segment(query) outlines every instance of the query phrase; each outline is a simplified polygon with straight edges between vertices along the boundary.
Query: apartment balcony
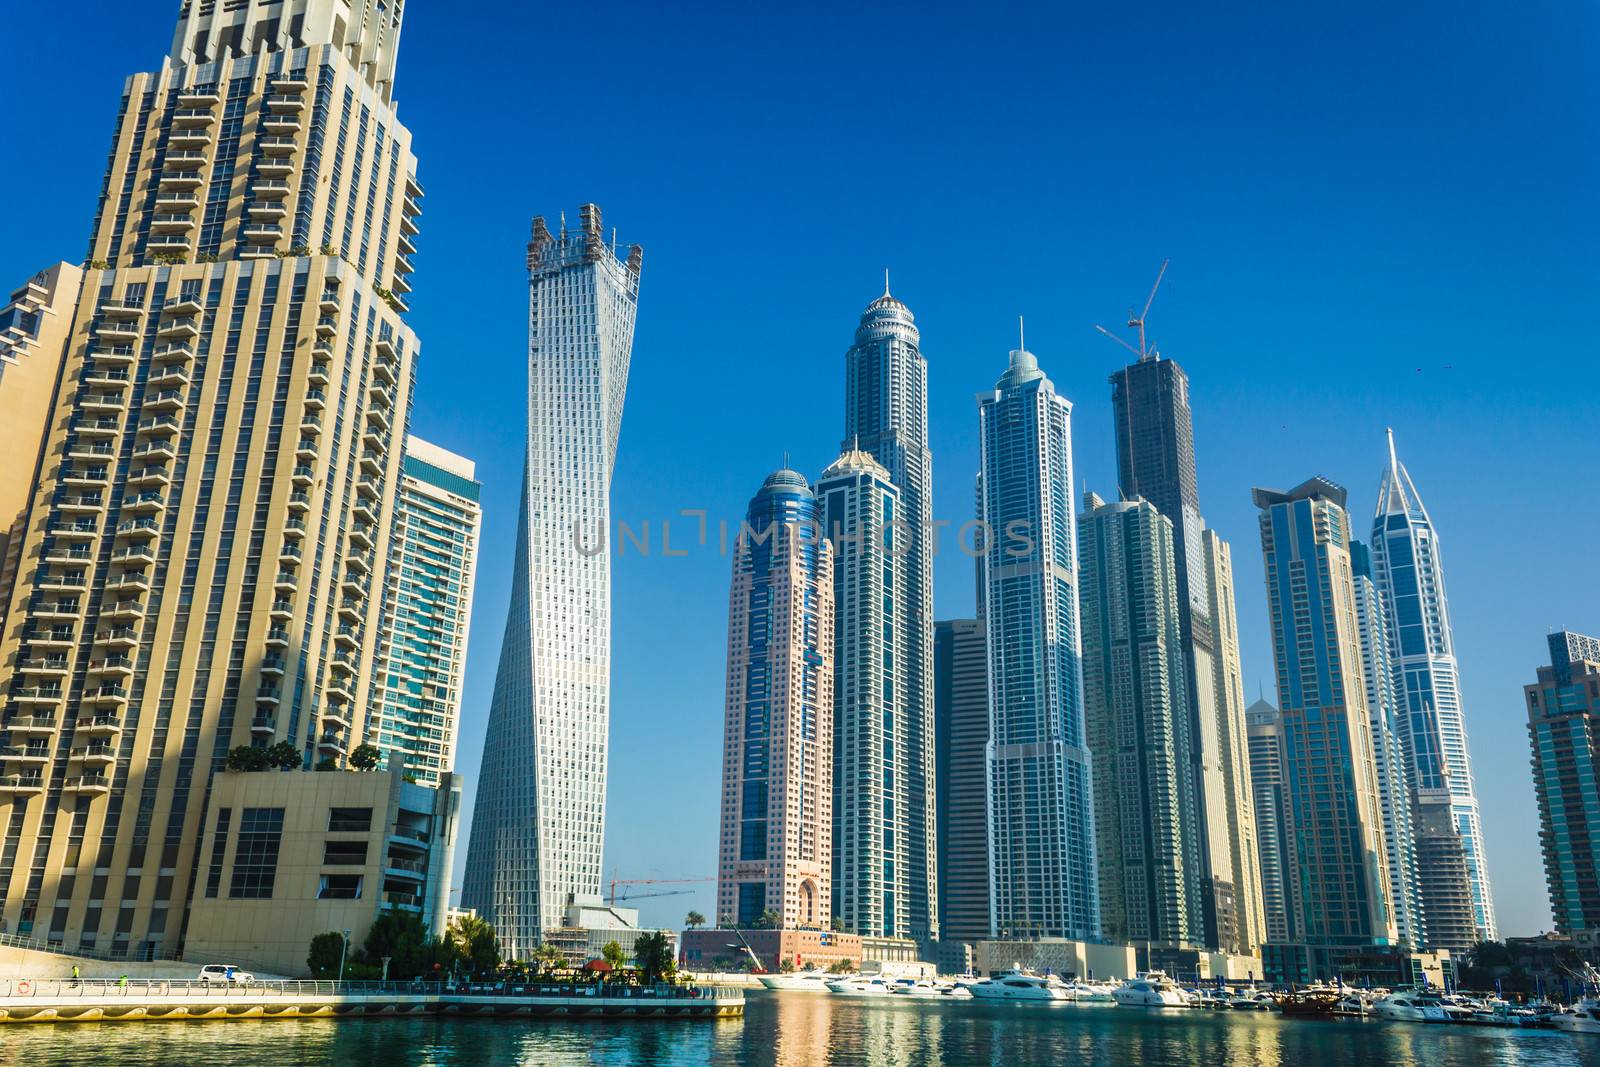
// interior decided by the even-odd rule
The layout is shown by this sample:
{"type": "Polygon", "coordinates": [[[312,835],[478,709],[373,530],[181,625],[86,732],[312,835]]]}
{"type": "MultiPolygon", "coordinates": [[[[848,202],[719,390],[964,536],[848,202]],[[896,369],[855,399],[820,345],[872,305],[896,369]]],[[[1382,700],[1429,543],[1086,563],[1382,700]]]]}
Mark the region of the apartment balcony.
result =
{"type": "Polygon", "coordinates": [[[87,579],[82,575],[65,575],[45,574],[37,579],[35,587],[43,591],[76,593],[84,591],[87,587],[87,579]]]}
{"type": "Polygon", "coordinates": [[[313,362],[307,372],[308,382],[317,387],[327,387],[330,378],[326,364],[319,362],[313,362]]]}
{"type": "Polygon", "coordinates": [[[163,171],[168,173],[197,171],[208,163],[207,154],[201,151],[183,150],[167,152],[162,161],[163,171]]]}
{"type": "Polygon", "coordinates": [[[146,604],[144,600],[136,598],[129,598],[106,603],[101,609],[101,618],[114,622],[129,622],[143,619],[146,613],[146,604]]]}
{"type": "Polygon", "coordinates": [[[263,736],[270,736],[276,734],[276,716],[256,715],[251,722],[251,733],[263,736]]]}
{"type": "Polygon", "coordinates": [[[78,398],[79,409],[99,413],[119,413],[126,409],[126,397],[120,392],[114,393],[90,393],[78,398]]]}
{"type": "Polygon", "coordinates": [[[134,571],[125,571],[109,578],[105,588],[109,591],[120,593],[148,593],[152,587],[150,576],[144,572],[134,571]]]}
{"type": "Polygon", "coordinates": [[[24,635],[26,639],[31,645],[40,648],[60,648],[71,647],[75,642],[75,636],[70,627],[58,631],[49,629],[26,631],[24,635]]]}
{"type": "Polygon", "coordinates": [[[168,142],[169,147],[182,150],[194,150],[206,148],[212,144],[213,134],[208,124],[174,127],[169,135],[168,142]]]}
{"type": "Polygon", "coordinates": [[[355,573],[348,573],[341,579],[341,591],[352,597],[366,597],[370,592],[371,578],[355,573]]]}
{"type": "Polygon", "coordinates": [[[315,327],[317,336],[323,339],[333,339],[337,333],[337,320],[331,316],[324,315],[318,319],[315,327]]]}
{"type": "Polygon", "coordinates": [[[303,491],[295,491],[290,494],[287,502],[289,510],[294,513],[302,514],[309,510],[311,503],[310,493],[303,491]]]}
{"type": "Polygon", "coordinates": [[[276,708],[281,702],[281,690],[274,687],[258,688],[255,698],[258,704],[276,708]]]}
{"type": "Polygon", "coordinates": [[[73,425],[74,431],[81,436],[106,437],[115,436],[120,430],[121,425],[120,420],[113,418],[101,417],[97,418],[80,418],[73,425]]]}
{"type": "Polygon", "coordinates": [[[193,250],[193,241],[188,235],[172,233],[158,233],[152,235],[147,242],[146,249],[152,253],[174,253],[185,254],[193,250]]]}
{"type": "Polygon", "coordinates": [[[35,746],[16,746],[0,749],[0,759],[25,765],[37,764],[41,765],[48,762],[53,754],[47,746],[37,745],[35,746]]]}
{"type": "Polygon", "coordinates": [[[14,734],[36,735],[53,733],[60,727],[60,719],[53,713],[44,713],[36,708],[31,714],[15,715],[0,725],[14,734]]]}
{"type": "Polygon", "coordinates": [[[98,687],[86,689],[80,702],[85,706],[98,707],[125,707],[128,701],[128,691],[126,687],[119,685],[102,685],[98,687]]]}
{"type": "Polygon", "coordinates": [[[348,553],[346,557],[346,563],[349,568],[364,573],[370,572],[373,553],[371,549],[357,549],[348,553]]]}
{"type": "Polygon", "coordinates": [[[274,581],[274,589],[281,593],[293,593],[298,586],[298,577],[293,571],[281,571],[276,574],[274,581]]]}
{"type": "Polygon", "coordinates": [[[173,235],[186,234],[194,228],[195,223],[191,214],[178,212],[154,214],[151,219],[151,232],[156,235],[173,235]]]}
{"type": "Polygon", "coordinates": [[[204,184],[205,178],[199,170],[168,171],[164,170],[158,180],[158,189],[163,191],[182,190],[195,190],[204,184]]]}
{"type": "Polygon", "coordinates": [[[287,206],[281,201],[262,201],[251,204],[248,210],[252,219],[270,222],[284,220],[288,215],[287,206]]]}
{"type": "Polygon", "coordinates": [[[304,109],[305,104],[300,95],[295,93],[280,93],[267,97],[266,104],[269,110],[279,113],[296,113],[304,109]]]}
{"type": "Polygon", "coordinates": [[[388,412],[381,408],[369,406],[366,410],[366,417],[369,423],[376,425],[387,431],[391,425],[391,421],[388,412]]]}
{"type": "Polygon", "coordinates": [[[175,341],[156,348],[153,354],[153,358],[156,363],[163,365],[179,365],[186,364],[195,358],[195,347],[188,341],[175,341]]]}
{"type": "Polygon", "coordinates": [[[405,233],[398,234],[398,247],[401,252],[408,256],[415,255],[417,250],[414,244],[405,233]]]}
{"type": "Polygon", "coordinates": [[[308,82],[302,77],[297,77],[290,75],[282,75],[272,81],[270,88],[271,92],[278,94],[291,94],[302,93],[308,86],[308,82]]]}
{"type": "Polygon", "coordinates": [[[403,254],[395,256],[394,267],[397,274],[407,274],[414,273],[415,269],[407,256],[403,254]]]}
{"type": "Polygon", "coordinates": [[[191,378],[184,364],[163,364],[154,367],[147,381],[147,387],[159,390],[178,389],[185,388],[191,384],[191,378]]]}
{"type": "Polygon", "coordinates": [[[339,291],[336,285],[325,287],[319,300],[319,309],[323,315],[333,315],[338,313],[342,308],[339,291]]]}
{"type": "Polygon", "coordinates": [[[116,532],[118,536],[132,540],[147,541],[156,537],[159,533],[159,521],[153,518],[143,517],[123,521],[118,526],[116,532]]]}
{"type": "Polygon", "coordinates": [[[79,734],[98,737],[103,737],[115,735],[122,729],[123,721],[122,716],[111,714],[98,714],[98,715],[79,717],[75,724],[75,732],[79,734]]]}
{"type": "Polygon", "coordinates": [[[345,647],[353,648],[359,646],[358,627],[348,624],[342,624],[336,628],[334,635],[335,644],[345,647]]]}
{"type": "Polygon", "coordinates": [[[89,671],[103,676],[124,677],[130,677],[134,669],[134,659],[125,655],[106,656],[101,660],[90,662],[89,671]]]}
{"type": "Polygon", "coordinates": [[[414,197],[409,195],[402,196],[402,210],[405,216],[411,218],[418,218],[422,214],[422,210],[414,197]]]}
{"type": "Polygon", "coordinates": [[[58,498],[54,503],[59,513],[66,514],[94,514],[103,513],[105,509],[103,494],[98,493],[89,493],[67,494],[58,498]]]}
{"type": "Polygon", "coordinates": [[[300,127],[300,119],[298,114],[290,112],[268,114],[260,121],[260,129],[265,133],[270,135],[287,137],[292,141],[292,135],[298,132],[300,127]]]}
{"type": "Polygon", "coordinates": [[[97,365],[108,367],[125,367],[131,365],[136,358],[137,354],[131,345],[102,345],[98,344],[90,350],[89,355],[97,365]]]}
{"type": "Polygon", "coordinates": [[[69,458],[76,460],[85,460],[92,461],[113,458],[116,454],[116,449],[112,444],[104,442],[74,441],[67,446],[66,453],[69,458]]]}
{"type": "Polygon", "coordinates": [[[392,292],[398,301],[399,295],[412,292],[412,287],[404,274],[397,270],[393,275],[391,282],[392,292]]]}
{"type": "Polygon", "coordinates": [[[287,630],[282,628],[271,628],[264,637],[264,643],[270,647],[279,648],[285,648],[289,641],[289,634],[287,630]]]}
{"type": "Polygon", "coordinates": [[[88,522],[80,520],[71,522],[58,520],[48,527],[48,531],[52,537],[60,539],[82,540],[91,539],[99,534],[99,525],[94,522],[88,522]]]}
{"type": "Polygon", "coordinates": [[[403,235],[413,236],[419,233],[419,228],[412,216],[402,213],[399,220],[399,232],[403,235]]]}
{"type": "Polygon", "coordinates": [[[396,383],[397,377],[392,363],[380,359],[372,367],[374,377],[387,384],[392,385],[396,383]]]}
{"type": "Polygon", "coordinates": [[[284,624],[291,620],[294,614],[294,602],[287,598],[274,600],[269,607],[269,617],[274,624],[284,624]]]}
{"type": "MultiPolygon", "coordinates": [[[[187,315],[180,317],[164,317],[158,326],[157,335],[159,339],[170,342],[187,341],[191,342],[199,336],[200,324],[198,316],[187,315]]],[[[192,347],[189,354],[193,355],[192,347]]]]}
{"type": "Polygon", "coordinates": [[[285,198],[291,193],[291,183],[283,178],[258,178],[250,185],[250,190],[257,201],[268,200],[280,200],[285,198]]]}
{"type": "Polygon", "coordinates": [[[109,319],[141,320],[145,314],[145,309],[142,304],[123,299],[113,298],[102,303],[99,309],[101,314],[109,319]]]}
{"type": "Polygon", "coordinates": [[[360,457],[360,465],[363,472],[370,475],[380,475],[383,471],[383,454],[369,450],[363,451],[360,457]]]}
{"type": "Polygon", "coordinates": [[[111,787],[111,781],[110,777],[102,773],[67,776],[62,783],[62,791],[84,794],[109,794],[111,787]]]}
{"type": "Polygon", "coordinates": [[[193,211],[200,206],[200,194],[193,189],[159,189],[155,195],[155,210],[161,214],[180,214],[186,211],[193,211]]]}
{"type": "Polygon", "coordinates": [[[318,741],[318,748],[323,751],[334,753],[341,756],[347,754],[347,740],[344,736],[337,734],[323,734],[318,741]]]}
{"type": "Polygon", "coordinates": [[[311,485],[315,480],[316,476],[315,471],[311,466],[302,464],[294,467],[291,472],[291,479],[296,486],[303,487],[311,485]]]}
{"type": "Polygon", "coordinates": [[[312,388],[307,391],[304,400],[305,405],[308,410],[317,411],[323,410],[326,404],[326,394],[322,389],[312,388]]]}
{"type": "Polygon", "coordinates": [[[173,441],[166,439],[151,441],[135,450],[132,454],[132,460],[150,463],[164,461],[170,461],[175,458],[176,453],[173,441]]]}
{"type": "Polygon", "coordinates": [[[349,711],[341,705],[348,705],[354,698],[354,683],[344,680],[331,680],[324,691],[329,700],[338,702],[337,706],[332,704],[323,711],[323,719],[336,718],[342,725],[349,726],[349,711]]]}
{"type": "Polygon", "coordinates": [[[295,171],[295,162],[293,156],[279,157],[268,157],[259,158],[255,164],[256,174],[262,178],[284,180],[295,171]]]}
{"type": "Polygon", "coordinates": [[[69,754],[71,759],[79,761],[87,766],[108,767],[114,765],[117,759],[116,747],[103,741],[96,741],[82,747],[73,749],[69,754]]]}
{"type": "Polygon", "coordinates": [[[138,423],[137,432],[147,438],[160,438],[171,437],[177,434],[181,427],[176,419],[166,415],[162,415],[143,419],[138,423]]]}
{"type": "Polygon", "coordinates": [[[376,523],[376,510],[374,501],[359,497],[352,507],[352,513],[355,518],[367,523],[376,523]]]}
{"type": "Polygon", "coordinates": [[[12,703],[19,706],[26,705],[31,709],[40,706],[52,708],[60,704],[66,691],[60,685],[24,687],[13,689],[11,695],[12,703]]]}
{"type": "Polygon", "coordinates": [[[292,516],[284,522],[283,533],[286,538],[298,540],[305,537],[307,530],[307,525],[302,518],[292,516]]]}
{"type": "Polygon", "coordinates": [[[103,467],[80,468],[68,466],[63,468],[60,475],[62,483],[67,486],[101,488],[107,486],[109,476],[107,468],[103,467]]]}
{"type": "Polygon", "coordinates": [[[380,337],[373,342],[375,353],[382,359],[393,360],[397,358],[397,350],[391,337],[385,335],[380,337]]]}
{"type": "Polygon", "coordinates": [[[373,477],[364,477],[357,480],[356,487],[358,494],[374,501],[381,499],[383,491],[383,484],[381,479],[373,477]]]}
{"type": "Polygon", "coordinates": [[[358,622],[363,618],[365,611],[365,604],[363,600],[346,597],[341,599],[338,608],[339,617],[354,622],[358,622]]]}
{"type": "Polygon", "coordinates": [[[198,316],[203,312],[203,306],[196,295],[180,295],[168,299],[163,303],[162,312],[163,316],[171,318],[190,318],[198,316]]]}
{"type": "Polygon", "coordinates": [[[180,109],[204,109],[209,113],[220,101],[220,94],[215,88],[207,87],[194,87],[180,90],[178,94],[177,104],[180,109]]]}
{"type": "Polygon", "coordinates": [[[212,123],[216,122],[216,114],[208,107],[179,107],[173,114],[173,129],[174,133],[179,130],[203,130],[212,123]]]}
{"type": "Polygon", "coordinates": [[[130,649],[136,647],[138,643],[138,629],[132,626],[112,627],[99,632],[95,636],[95,643],[110,649],[130,649]]]}
{"type": "Polygon", "coordinates": [[[314,360],[319,363],[326,364],[334,358],[334,351],[331,341],[320,340],[312,345],[312,355],[314,360]]]}
{"type": "Polygon", "coordinates": [[[80,601],[73,599],[58,599],[58,600],[41,602],[31,611],[34,617],[40,619],[67,620],[76,621],[81,619],[83,611],[80,601]]]}
{"type": "Polygon", "coordinates": [[[283,227],[275,223],[255,222],[248,222],[242,230],[244,239],[254,244],[274,244],[282,238],[284,232],[283,227]]]}
{"type": "Polygon", "coordinates": [[[111,562],[122,566],[154,564],[155,554],[152,546],[148,544],[139,544],[130,546],[114,553],[111,558],[111,562]]]}
{"type": "Polygon", "coordinates": [[[44,789],[44,777],[38,772],[30,774],[14,774],[0,775],[0,793],[16,795],[36,795],[42,793],[44,789]]]}
{"type": "Polygon", "coordinates": [[[122,508],[124,512],[136,514],[155,514],[165,510],[166,502],[164,494],[157,491],[148,491],[125,497],[122,503],[122,508]]]}
{"type": "Polygon", "coordinates": [[[260,674],[271,675],[280,679],[286,672],[286,661],[280,657],[268,657],[262,661],[259,667],[260,674]]]}
{"type": "Polygon", "coordinates": [[[395,856],[388,856],[385,860],[384,874],[386,878],[394,878],[425,883],[427,876],[427,864],[421,861],[395,856]]]}
{"type": "Polygon", "coordinates": [[[123,319],[102,320],[95,326],[95,335],[98,340],[112,343],[121,342],[131,344],[139,339],[142,327],[138,321],[123,319]]]}
{"type": "Polygon", "coordinates": [[[131,376],[127,370],[106,368],[95,365],[91,365],[85,372],[82,379],[85,383],[100,388],[121,390],[128,388],[131,383],[131,376]]]}
{"type": "Polygon", "coordinates": [[[280,157],[287,156],[294,152],[298,146],[296,137],[291,136],[264,136],[257,139],[257,146],[266,157],[280,157]]]}

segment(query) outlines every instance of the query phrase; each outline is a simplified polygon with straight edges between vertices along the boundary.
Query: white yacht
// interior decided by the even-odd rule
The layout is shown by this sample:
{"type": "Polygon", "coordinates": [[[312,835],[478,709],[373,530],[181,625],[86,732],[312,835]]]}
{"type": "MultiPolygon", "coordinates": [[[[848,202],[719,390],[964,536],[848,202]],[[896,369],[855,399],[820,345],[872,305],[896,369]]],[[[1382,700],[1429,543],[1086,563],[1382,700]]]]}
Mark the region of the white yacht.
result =
{"type": "Polygon", "coordinates": [[[835,979],[826,983],[828,990],[837,995],[862,997],[871,996],[888,996],[899,982],[904,981],[877,975],[855,975],[835,979]]]}
{"type": "Polygon", "coordinates": [[[922,978],[898,984],[891,990],[892,994],[921,999],[969,999],[971,995],[965,986],[952,981],[941,982],[933,979],[922,978]]]}
{"type": "Polygon", "coordinates": [[[1551,1022],[1556,1028],[1567,1032],[1594,1035],[1600,1035],[1600,998],[1584,997],[1574,1004],[1566,1011],[1549,1016],[1551,1022]]]}
{"type": "Polygon", "coordinates": [[[1140,972],[1124,982],[1113,991],[1113,998],[1119,1006],[1150,1007],[1188,1007],[1189,997],[1163,971],[1140,972]]]}
{"type": "Polygon", "coordinates": [[[1079,1003],[1113,1003],[1116,985],[1112,983],[1078,979],[1069,984],[1073,994],[1073,999],[1079,1003]]]}
{"type": "Polygon", "coordinates": [[[1451,1021],[1445,1004],[1439,994],[1400,990],[1375,999],[1371,1007],[1372,1014],[1379,1018],[1395,1021],[1442,1023],[1451,1021]]]}
{"type": "Polygon", "coordinates": [[[770,990],[829,993],[828,983],[839,980],[842,976],[821,971],[801,971],[792,973],[766,974],[756,976],[761,985],[770,990]]]}
{"type": "Polygon", "coordinates": [[[1023,970],[1014,968],[992,978],[971,984],[967,987],[972,997],[981,1000],[1001,1000],[1047,1002],[1069,1002],[1074,999],[1073,990],[1052,976],[1042,976],[1023,970]]]}

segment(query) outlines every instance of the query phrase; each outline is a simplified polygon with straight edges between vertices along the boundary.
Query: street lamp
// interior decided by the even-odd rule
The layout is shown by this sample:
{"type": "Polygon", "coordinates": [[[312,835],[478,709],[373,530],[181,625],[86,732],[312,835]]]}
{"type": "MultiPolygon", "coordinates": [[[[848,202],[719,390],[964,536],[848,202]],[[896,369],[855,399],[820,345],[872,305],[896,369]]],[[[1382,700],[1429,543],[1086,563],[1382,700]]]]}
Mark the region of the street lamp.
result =
{"type": "Polygon", "coordinates": [[[339,979],[342,983],[345,968],[345,964],[351,931],[347,929],[342,931],[341,959],[339,970],[339,979]]]}

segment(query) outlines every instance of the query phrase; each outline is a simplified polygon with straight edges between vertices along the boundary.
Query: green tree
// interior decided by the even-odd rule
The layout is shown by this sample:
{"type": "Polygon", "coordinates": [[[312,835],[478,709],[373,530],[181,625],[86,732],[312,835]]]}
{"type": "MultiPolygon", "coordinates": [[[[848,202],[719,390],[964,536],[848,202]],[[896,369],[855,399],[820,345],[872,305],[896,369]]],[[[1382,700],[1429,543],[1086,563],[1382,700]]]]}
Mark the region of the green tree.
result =
{"type": "Polygon", "coordinates": [[[854,964],[851,960],[845,959],[841,959],[832,964],[828,969],[828,973],[835,974],[847,974],[851,973],[856,969],[854,964]]]}
{"type": "Polygon", "coordinates": [[[770,908],[762,912],[753,925],[756,929],[776,929],[782,925],[782,917],[780,913],[770,908]]]}
{"type": "Polygon", "coordinates": [[[225,758],[225,769],[229,771],[267,771],[272,766],[267,749],[242,744],[230,750],[225,758]]]}
{"type": "Polygon", "coordinates": [[[692,910],[687,913],[685,920],[685,925],[687,929],[696,929],[706,924],[706,919],[703,914],[695,910],[692,910]]]}
{"type": "Polygon", "coordinates": [[[532,961],[541,973],[552,972],[566,963],[565,955],[555,946],[541,942],[533,950],[532,961]]]}
{"type": "Polygon", "coordinates": [[[664,932],[657,931],[640,935],[635,943],[634,952],[635,965],[642,981],[648,984],[672,978],[677,970],[671,941],[664,932]]]}
{"type": "Polygon", "coordinates": [[[390,957],[389,978],[405,980],[429,971],[438,957],[440,947],[435,939],[430,938],[420,916],[414,912],[386,911],[373,922],[364,941],[363,959],[366,964],[381,967],[383,957],[390,957]]]}
{"type": "Polygon", "coordinates": [[[602,949],[602,958],[612,967],[613,971],[620,970],[624,965],[626,958],[624,951],[617,941],[613,940],[606,943],[602,949]]]}
{"type": "Polygon", "coordinates": [[[301,751],[294,745],[286,740],[275,744],[264,750],[270,766],[280,770],[287,771],[298,770],[303,764],[301,751]]]}
{"type": "Polygon", "coordinates": [[[378,767],[381,755],[378,749],[373,745],[364,743],[356,748],[350,755],[350,766],[359,771],[369,771],[374,770],[378,767]]]}
{"type": "Polygon", "coordinates": [[[494,928],[488,921],[478,915],[461,915],[451,922],[445,933],[445,939],[456,957],[471,974],[492,973],[500,966],[501,956],[494,928]]]}
{"type": "Polygon", "coordinates": [[[340,932],[326,932],[314,936],[310,944],[307,960],[307,966],[312,978],[329,978],[337,976],[341,959],[344,952],[344,938],[340,932]]]}
{"type": "Polygon", "coordinates": [[[845,922],[842,917],[836,915],[832,918],[831,925],[831,929],[835,932],[845,932],[846,928],[845,922]]]}
{"type": "Polygon", "coordinates": [[[786,974],[793,973],[796,969],[793,960],[785,957],[780,963],[778,969],[780,974],[786,974]]]}

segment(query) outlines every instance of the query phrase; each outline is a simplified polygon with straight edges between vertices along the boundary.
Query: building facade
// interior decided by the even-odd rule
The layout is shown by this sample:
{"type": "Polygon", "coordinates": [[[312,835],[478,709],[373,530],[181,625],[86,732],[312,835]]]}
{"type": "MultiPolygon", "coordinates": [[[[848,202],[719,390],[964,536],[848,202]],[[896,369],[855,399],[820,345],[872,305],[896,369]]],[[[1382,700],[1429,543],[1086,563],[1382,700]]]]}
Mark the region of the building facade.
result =
{"type": "Polygon", "coordinates": [[[0,635],[6,631],[6,616],[19,567],[27,511],[40,474],[49,417],[54,407],[56,389],[82,281],[82,269],[64,262],[39,272],[11,294],[10,301],[0,308],[0,454],[8,458],[0,474],[0,635]]]}
{"type": "Polygon", "coordinates": [[[526,256],[529,274],[528,433],[510,604],[485,739],[462,901],[495,925],[507,954],[524,958],[540,941],[542,930],[559,928],[567,896],[600,893],[608,740],[610,664],[610,490],[630,360],[642,258],[641,248],[608,242],[595,204],[581,207],[578,227],[551,232],[542,216],[534,219],[526,256]]]}
{"type": "Polygon", "coordinates": [[[1258,508],[1282,723],[1282,764],[1291,868],[1287,905],[1294,939],[1320,951],[1394,945],[1398,937],[1387,895],[1389,883],[1380,798],[1366,698],[1350,556],[1350,538],[1345,489],[1316,477],[1289,491],[1253,490],[1258,508]]]}
{"type": "Polygon", "coordinates": [[[1400,740],[1397,709],[1400,680],[1394,670],[1386,617],[1378,591],[1372,579],[1370,550],[1364,543],[1352,540],[1350,547],[1357,619],[1366,695],[1383,820],[1391,904],[1400,941],[1418,950],[1430,945],[1422,906],[1412,798],[1408,780],[1408,767],[1400,740]]]}
{"type": "Polygon", "coordinates": [[[480,491],[473,462],[413,436],[406,441],[398,499],[390,582],[385,601],[392,611],[383,633],[384,676],[381,700],[368,739],[380,749],[388,766],[402,768],[423,785],[438,785],[442,774],[453,770],[459,723],[481,518],[480,491]]]}
{"type": "Polygon", "coordinates": [[[981,456],[978,517],[987,534],[981,555],[981,614],[986,626],[990,725],[986,751],[990,926],[997,937],[1095,938],[1099,929],[1091,757],[1085,739],[1069,401],[1057,393],[1031,353],[1016,349],[993,391],[979,396],[981,456]]]}
{"type": "Polygon", "coordinates": [[[1117,443],[1118,483],[1123,499],[1144,498],[1172,522],[1192,746],[1189,752],[1200,794],[1201,851],[1198,869],[1203,879],[1204,944],[1226,952],[1251,956],[1265,935],[1259,911],[1259,872],[1257,855],[1229,554],[1226,542],[1206,528],[1200,510],[1188,378],[1179,364],[1150,353],[1110,377],[1117,443]]]}
{"type": "Polygon", "coordinates": [[[228,5],[184,2],[171,51],[158,70],[127,79],[46,447],[0,654],[7,740],[0,818],[6,830],[0,876],[6,930],[114,955],[166,955],[182,950],[211,783],[231,747],[286,742],[307,766],[340,767],[365,736],[379,652],[381,604],[418,341],[403,320],[420,194],[408,131],[396,119],[390,93],[401,11],[370,0],[249,0],[228,5]]]}
{"type": "Polygon", "coordinates": [[[1600,936],[1600,639],[1564,632],[1549,635],[1550,666],[1537,668],[1537,682],[1525,687],[1534,784],[1540,817],[1540,839],[1555,930],[1592,950],[1600,936]]]}
{"type": "Polygon", "coordinates": [[[1298,940],[1298,929],[1289,905],[1292,894],[1290,886],[1295,877],[1294,858],[1290,849],[1289,814],[1284,782],[1283,720],[1277,708],[1262,698],[1246,709],[1251,778],[1258,836],[1259,865],[1261,873],[1263,919],[1267,940],[1277,943],[1288,943],[1298,940]]]}
{"type": "Polygon", "coordinates": [[[850,450],[826,469],[815,487],[819,516],[833,549],[834,642],[832,732],[832,913],[848,931],[866,937],[910,937],[913,902],[919,890],[913,883],[912,840],[902,831],[906,812],[917,812],[923,798],[912,789],[923,776],[910,766],[913,753],[902,626],[907,614],[899,609],[908,591],[905,531],[900,524],[900,494],[888,471],[865,451],[850,450]]]}
{"type": "Polygon", "coordinates": [[[716,920],[719,928],[771,925],[783,928],[829,929],[832,893],[834,597],[832,545],[815,533],[821,526],[816,498],[802,475],[787,469],[769,475],[749,506],[735,549],[729,599],[729,628],[716,920]]]}
{"type": "Polygon", "coordinates": [[[845,432],[841,450],[868,452],[888,473],[899,493],[897,527],[904,540],[905,591],[894,604],[895,659],[903,665],[905,804],[894,814],[896,840],[902,843],[904,873],[895,877],[903,886],[905,924],[899,935],[924,941],[937,939],[937,873],[934,782],[934,735],[931,679],[934,619],[932,597],[932,461],[928,442],[927,365],[920,349],[920,336],[909,307],[889,294],[886,280],[885,293],[864,310],[846,358],[845,432]]]}
{"type": "MultiPolygon", "coordinates": [[[[1389,462],[1380,484],[1371,540],[1373,576],[1386,610],[1394,668],[1401,680],[1399,727],[1403,749],[1409,760],[1417,822],[1440,828],[1450,823],[1460,839],[1474,912],[1474,941],[1498,939],[1493,903],[1482,841],[1482,831],[1465,725],[1438,533],[1405,467],[1397,460],[1392,432],[1388,436],[1389,462]],[[1448,810],[1444,816],[1430,810],[1442,806],[1448,810]]],[[[1459,895],[1460,887],[1432,882],[1444,898],[1434,905],[1424,893],[1423,913],[1447,907],[1447,899],[1459,895]]],[[[1439,947],[1465,950],[1471,944],[1444,944],[1442,927],[1429,933],[1439,947]]]]}
{"type": "Polygon", "coordinates": [[[1089,492],[1077,524],[1086,734],[1093,761],[1101,935],[1110,941],[1197,945],[1204,939],[1200,799],[1193,745],[1171,521],[1145,500],[1127,500],[1112,504],[1089,492]]]}
{"type": "Polygon", "coordinates": [[[973,944],[990,936],[989,888],[988,884],[985,752],[989,727],[984,626],[979,619],[959,619],[936,622],[934,653],[934,698],[935,702],[939,917],[941,941],[973,944]]]}

